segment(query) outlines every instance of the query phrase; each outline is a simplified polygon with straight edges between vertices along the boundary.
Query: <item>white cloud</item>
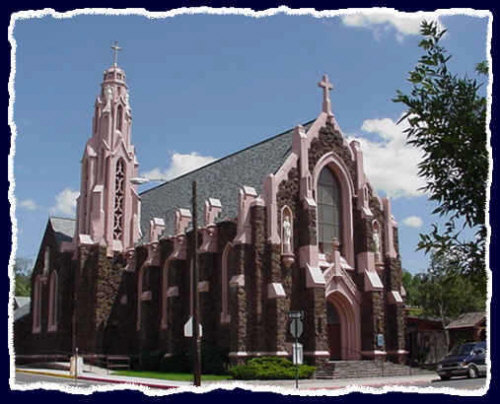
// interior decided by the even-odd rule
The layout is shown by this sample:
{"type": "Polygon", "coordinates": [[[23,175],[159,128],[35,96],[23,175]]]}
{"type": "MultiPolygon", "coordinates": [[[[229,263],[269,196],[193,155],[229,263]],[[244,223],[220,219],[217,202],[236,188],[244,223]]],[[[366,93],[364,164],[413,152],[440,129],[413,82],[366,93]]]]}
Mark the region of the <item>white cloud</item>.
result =
{"type": "Polygon", "coordinates": [[[409,227],[418,228],[422,226],[423,224],[423,222],[421,218],[417,216],[409,216],[402,220],[403,224],[409,227]]]}
{"type": "Polygon", "coordinates": [[[356,138],[360,141],[363,154],[365,171],[369,181],[377,190],[383,191],[391,198],[404,197],[412,197],[424,195],[419,189],[425,185],[425,181],[418,176],[418,164],[422,158],[420,150],[406,144],[406,137],[403,132],[408,126],[408,122],[404,121],[399,124],[388,118],[381,119],[368,119],[363,122],[361,130],[365,132],[375,134],[380,139],[372,140],[361,137],[356,138]]]}
{"type": "MultiPolygon", "coordinates": [[[[395,36],[398,42],[403,42],[405,36],[410,35],[420,35],[420,25],[423,20],[433,21],[437,21],[436,17],[428,13],[389,13],[385,12],[379,13],[371,11],[370,13],[364,12],[348,14],[341,17],[344,25],[351,27],[359,27],[372,30],[375,39],[380,40],[384,32],[395,30],[395,36]]],[[[440,28],[445,28],[439,22],[440,28]]]]}
{"type": "Polygon", "coordinates": [[[150,179],[160,179],[169,180],[208,164],[216,160],[216,159],[210,156],[203,156],[194,151],[188,154],[172,153],[170,166],[163,170],[159,168],[155,168],[142,174],[142,177],[150,179]]]}
{"type": "Polygon", "coordinates": [[[19,202],[18,206],[27,210],[33,211],[37,209],[38,207],[36,203],[31,199],[27,199],[19,202]]]}
{"type": "Polygon", "coordinates": [[[51,213],[56,214],[62,214],[66,215],[71,216],[75,214],[76,203],[76,199],[80,193],[78,191],[74,191],[69,188],[65,188],[65,189],[55,196],[56,204],[51,209],[51,213]]]}

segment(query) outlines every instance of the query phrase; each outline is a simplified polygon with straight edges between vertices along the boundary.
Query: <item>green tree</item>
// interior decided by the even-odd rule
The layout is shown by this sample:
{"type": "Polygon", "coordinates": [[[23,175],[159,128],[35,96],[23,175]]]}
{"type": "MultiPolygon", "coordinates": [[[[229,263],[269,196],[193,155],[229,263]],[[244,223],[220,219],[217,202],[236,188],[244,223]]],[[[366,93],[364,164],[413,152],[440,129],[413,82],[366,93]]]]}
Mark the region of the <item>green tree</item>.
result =
{"type": "Polygon", "coordinates": [[[422,309],[422,314],[425,316],[436,317],[440,319],[444,327],[451,320],[466,312],[485,310],[486,298],[486,283],[479,284],[468,276],[457,272],[454,266],[454,260],[450,258],[448,254],[444,254],[440,252],[434,252],[431,256],[431,262],[430,267],[426,273],[418,274],[419,281],[418,290],[418,304],[422,309]]]}
{"type": "Polygon", "coordinates": [[[413,276],[410,272],[404,271],[402,281],[403,281],[403,285],[406,291],[406,297],[405,301],[408,306],[420,307],[420,277],[417,275],[413,276]]]}
{"type": "MultiPolygon", "coordinates": [[[[446,222],[442,230],[434,223],[431,233],[421,234],[418,248],[428,253],[434,251],[450,252],[453,257],[458,258],[450,265],[457,271],[477,277],[479,283],[483,283],[485,278],[485,248],[486,230],[485,226],[486,182],[488,175],[488,153],[486,147],[486,98],[478,93],[481,85],[476,79],[454,75],[449,71],[447,63],[451,57],[439,43],[446,31],[433,22],[423,22],[421,26],[422,39],[419,45],[425,52],[420,58],[414,70],[410,72],[408,80],[413,86],[409,95],[398,91],[394,101],[405,104],[407,111],[401,120],[408,120],[409,128],[405,130],[408,143],[420,149],[423,153],[423,159],[419,165],[419,175],[427,180],[424,190],[428,193],[430,200],[437,202],[438,206],[432,213],[445,217],[446,222]],[[471,229],[475,235],[473,241],[462,235],[465,228],[471,229]]],[[[487,64],[483,62],[476,65],[476,72],[483,74],[488,70],[487,64]]]]}
{"type": "Polygon", "coordinates": [[[31,281],[32,261],[25,258],[19,257],[15,259],[14,267],[15,279],[15,296],[31,296],[31,281]]]}

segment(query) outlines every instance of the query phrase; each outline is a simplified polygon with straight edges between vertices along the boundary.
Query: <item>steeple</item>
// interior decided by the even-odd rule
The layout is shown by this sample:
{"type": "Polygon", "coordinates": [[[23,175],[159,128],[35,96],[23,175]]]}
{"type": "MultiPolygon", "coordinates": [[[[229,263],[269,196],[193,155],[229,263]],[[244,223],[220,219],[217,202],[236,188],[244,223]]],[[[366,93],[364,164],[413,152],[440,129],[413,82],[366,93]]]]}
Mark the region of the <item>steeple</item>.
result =
{"type": "Polygon", "coordinates": [[[95,101],[91,136],[86,145],[82,160],[81,183],[80,195],[77,201],[77,220],[76,239],[78,244],[87,243],[98,243],[107,247],[108,255],[112,255],[114,251],[122,251],[133,246],[139,235],[138,225],[139,207],[139,198],[134,184],[129,181],[138,174],[138,164],[135,154],[135,149],[131,142],[131,129],[132,117],[129,96],[129,91],[124,70],[117,66],[117,52],[122,49],[115,43],[112,47],[114,53],[112,66],[104,71],[100,92],[95,101]]]}

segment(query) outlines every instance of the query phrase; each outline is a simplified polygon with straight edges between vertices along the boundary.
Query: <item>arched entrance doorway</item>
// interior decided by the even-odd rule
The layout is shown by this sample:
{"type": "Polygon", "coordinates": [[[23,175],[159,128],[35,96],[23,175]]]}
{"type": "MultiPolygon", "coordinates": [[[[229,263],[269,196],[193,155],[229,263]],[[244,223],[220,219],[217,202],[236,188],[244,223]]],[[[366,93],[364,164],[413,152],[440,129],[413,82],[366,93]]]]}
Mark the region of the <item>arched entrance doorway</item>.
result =
{"type": "Polygon", "coordinates": [[[335,307],[331,302],[327,301],[327,325],[328,343],[330,355],[330,360],[341,360],[341,325],[339,316],[337,311],[335,307]]]}
{"type": "Polygon", "coordinates": [[[327,295],[326,309],[327,311],[327,328],[330,358],[332,360],[355,360],[360,358],[360,339],[361,341],[359,318],[359,307],[356,301],[351,301],[341,290],[337,290],[327,295]]]}

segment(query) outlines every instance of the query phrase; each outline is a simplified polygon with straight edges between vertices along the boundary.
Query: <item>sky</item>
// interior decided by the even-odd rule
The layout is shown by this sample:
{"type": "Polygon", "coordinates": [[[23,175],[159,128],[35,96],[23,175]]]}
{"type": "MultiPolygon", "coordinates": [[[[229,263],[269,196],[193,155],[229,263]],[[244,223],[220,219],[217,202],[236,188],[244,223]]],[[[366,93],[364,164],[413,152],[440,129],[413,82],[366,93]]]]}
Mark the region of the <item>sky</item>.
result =
{"type": "MultiPolygon", "coordinates": [[[[326,72],[335,87],[331,95],[333,112],[345,136],[360,139],[364,151],[366,175],[380,196],[391,196],[393,214],[399,225],[400,252],[403,268],[413,273],[425,271],[429,257],[415,250],[419,233],[427,232],[436,219],[431,213],[434,206],[418,188],[425,184],[416,174],[421,152],[405,144],[404,125],[396,123],[404,112],[404,105],[392,102],[398,89],[408,93],[410,86],[406,79],[422,52],[418,47],[421,16],[413,14],[370,14],[366,13],[325,18],[282,14],[259,18],[240,15],[189,14],[153,19],[138,15],[82,15],[71,18],[40,17],[16,20],[12,36],[16,44],[13,118],[16,131],[14,169],[18,240],[16,256],[35,260],[49,215],[74,217],[75,201],[80,185],[80,163],[85,143],[90,136],[93,108],[104,70],[112,65],[112,42],[119,41],[118,65],[126,71],[133,117],[132,138],[140,165],[140,175],[152,178],[171,178],[313,119],[321,112],[322,93],[317,84],[326,72]]],[[[456,74],[473,76],[475,64],[487,58],[488,18],[468,15],[441,15],[438,22],[449,31],[441,42],[452,56],[448,66],[456,74]]]]}

